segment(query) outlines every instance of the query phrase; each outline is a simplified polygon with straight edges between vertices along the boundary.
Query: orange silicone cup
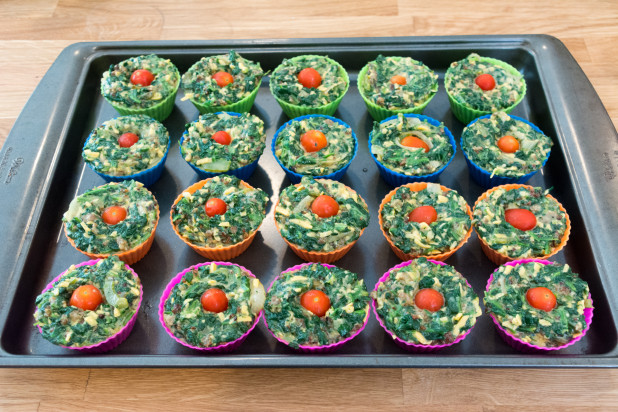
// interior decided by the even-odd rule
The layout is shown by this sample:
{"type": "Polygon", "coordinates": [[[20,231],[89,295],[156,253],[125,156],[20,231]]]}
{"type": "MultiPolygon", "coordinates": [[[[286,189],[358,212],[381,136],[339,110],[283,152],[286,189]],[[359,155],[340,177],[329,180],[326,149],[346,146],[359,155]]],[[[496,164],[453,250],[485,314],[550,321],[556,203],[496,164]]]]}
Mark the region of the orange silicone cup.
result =
{"type": "MultiPolygon", "coordinates": [[[[440,261],[444,261],[452,255],[467,242],[471,235],[472,231],[472,224],[468,229],[467,233],[457,246],[449,251],[438,254],[422,254],[406,253],[396,246],[390,238],[384,229],[382,214],[383,206],[388,203],[400,187],[406,187],[413,191],[418,191],[426,189],[428,183],[424,182],[414,182],[406,184],[394,189],[385,196],[380,205],[378,215],[380,228],[384,236],[395,254],[403,261],[411,260],[420,257],[424,257],[440,261]]],[[[472,221],[472,213],[470,207],[466,203],[466,211],[472,221]]],[[[443,191],[450,191],[451,189],[441,185],[440,186],[443,191]]]]}
{"type": "MultiPolygon", "coordinates": [[[[496,251],[489,246],[474,227],[474,229],[480,241],[481,247],[486,256],[494,263],[499,266],[507,262],[522,259],[522,257],[511,257],[496,251]]],[[[568,240],[570,235],[571,225],[570,219],[565,209],[554,197],[548,194],[547,197],[554,200],[558,204],[559,208],[566,216],[566,229],[560,241],[549,254],[540,256],[532,256],[527,258],[545,259],[556,254],[564,247],[568,240]]],[[[497,186],[486,191],[478,198],[474,205],[474,210],[478,203],[486,198],[492,192],[499,189],[511,190],[519,188],[526,188],[533,189],[532,186],[520,184],[507,184],[505,185],[497,186]]]]}

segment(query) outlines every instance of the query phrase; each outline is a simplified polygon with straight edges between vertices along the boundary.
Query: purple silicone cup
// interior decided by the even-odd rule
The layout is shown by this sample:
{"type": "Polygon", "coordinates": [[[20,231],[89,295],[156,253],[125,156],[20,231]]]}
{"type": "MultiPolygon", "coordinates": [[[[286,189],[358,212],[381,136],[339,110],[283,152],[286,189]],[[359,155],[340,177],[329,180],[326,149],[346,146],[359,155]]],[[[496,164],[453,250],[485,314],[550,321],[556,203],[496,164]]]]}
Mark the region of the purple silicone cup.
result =
{"type": "MultiPolygon", "coordinates": [[[[120,329],[117,333],[98,343],[89,346],[79,347],[72,347],[61,345],[58,346],[68,349],[75,350],[86,353],[101,353],[109,351],[115,348],[123,342],[128,337],[136,322],[138,313],[143,299],[143,288],[140,281],[139,286],[140,293],[138,303],[134,314],[124,327],[120,329]]],[[[45,287],[41,293],[45,292],[52,288],[54,284],[59,280],[67,273],[69,269],[67,269],[55,278],[45,287]]],[[[103,259],[96,259],[83,262],[75,265],[75,268],[88,265],[91,267],[103,259]]],[[[132,268],[125,264],[125,268],[130,271],[135,278],[139,280],[138,276],[132,268]]],[[[41,327],[37,325],[39,332],[42,332],[41,327]]]]}
{"type": "Polygon", "coordinates": [[[243,270],[251,277],[256,278],[254,274],[243,266],[228,262],[218,261],[212,262],[205,262],[194,265],[183,270],[174,277],[169,283],[165,289],[161,297],[158,312],[160,322],[167,333],[177,342],[182,345],[192,349],[210,353],[221,353],[230,352],[239,347],[257,325],[264,311],[259,312],[250,328],[245,333],[235,340],[211,347],[199,347],[191,345],[175,336],[167,326],[164,320],[164,305],[175,285],[181,282],[184,275],[191,270],[204,266],[213,264],[224,266],[236,266],[243,270]]]}
{"type": "MultiPolygon", "coordinates": [[[[409,351],[419,353],[426,353],[435,352],[447,347],[451,346],[461,341],[470,334],[476,323],[471,326],[467,331],[460,335],[451,343],[438,345],[426,345],[409,342],[398,337],[387,328],[377,311],[376,300],[372,298],[372,305],[373,311],[380,325],[394,340],[397,345],[409,351]]],[[[410,261],[403,262],[393,267],[383,274],[376,284],[374,290],[377,291],[379,285],[388,279],[392,271],[410,265],[414,260],[408,260],[410,261]]],[[[448,266],[444,262],[427,259],[430,262],[442,266],[448,266]]],[[[468,287],[472,288],[465,278],[464,279],[468,287]]]]}
{"type": "MultiPolygon", "coordinates": [[[[496,327],[499,334],[505,341],[505,342],[518,351],[529,353],[537,353],[541,352],[550,353],[567,347],[572,345],[578,341],[586,334],[590,327],[593,315],[593,308],[584,308],[584,319],[586,323],[586,326],[580,335],[563,345],[556,347],[543,347],[531,344],[522,340],[508,332],[505,328],[503,328],[493,314],[489,313],[496,327]]],[[[539,263],[545,265],[552,264],[555,262],[539,259],[521,259],[505,263],[504,266],[515,266],[521,264],[533,262],[539,263]]],[[[487,283],[486,290],[488,290],[494,278],[494,273],[500,268],[497,268],[490,276],[487,283]]],[[[591,296],[589,293],[589,298],[592,304],[591,296]]]]}
{"type": "MultiPolygon", "coordinates": [[[[265,314],[264,318],[264,322],[270,334],[278,341],[300,352],[307,353],[328,353],[336,351],[338,348],[351,340],[363,331],[367,324],[369,319],[369,306],[362,326],[350,336],[338,342],[326,345],[317,346],[301,345],[297,348],[290,346],[289,342],[276,336],[269,327],[265,314]]],[[[305,263],[291,267],[281,273],[281,274],[289,272],[297,271],[308,265],[316,264],[320,264],[325,267],[330,268],[334,268],[334,265],[323,263],[316,263],[308,262],[310,263],[305,263]]],[[[273,280],[269,286],[266,295],[270,291],[277,279],[281,276],[277,275],[273,280]]]]}

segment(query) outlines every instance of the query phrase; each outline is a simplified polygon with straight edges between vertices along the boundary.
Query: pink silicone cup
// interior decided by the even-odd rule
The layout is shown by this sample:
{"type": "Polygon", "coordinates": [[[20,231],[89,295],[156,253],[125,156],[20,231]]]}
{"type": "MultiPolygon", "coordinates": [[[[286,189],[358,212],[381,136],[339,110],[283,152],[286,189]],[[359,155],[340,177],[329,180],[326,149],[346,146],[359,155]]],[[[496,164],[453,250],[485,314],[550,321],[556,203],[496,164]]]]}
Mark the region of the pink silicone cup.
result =
{"type": "MultiPolygon", "coordinates": [[[[426,345],[409,342],[398,337],[388,329],[377,312],[376,300],[372,298],[372,305],[373,311],[380,325],[394,340],[396,344],[404,349],[414,352],[422,353],[435,352],[447,347],[451,346],[461,341],[470,334],[476,323],[471,326],[467,331],[460,335],[452,342],[447,344],[433,345],[426,345]]],[[[391,268],[379,279],[374,288],[374,292],[378,290],[379,285],[388,279],[392,271],[410,265],[414,260],[408,260],[410,261],[403,262],[391,268]]],[[[442,266],[447,266],[447,264],[443,262],[430,259],[426,259],[430,262],[442,266]]],[[[464,277],[464,280],[469,287],[472,288],[468,282],[464,277]]]]}
{"type": "MultiPolygon", "coordinates": [[[[489,313],[500,335],[505,341],[508,344],[515,349],[524,352],[543,352],[560,350],[572,345],[581,339],[587,332],[589,330],[593,315],[593,308],[584,308],[584,319],[586,323],[586,326],[580,335],[563,345],[556,347],[543,347],[526,342],[513,335],[503,328],[493,314],[489,313]]],[[[545,265],[552,264],[555,262],[539,259],[520,259],[514,261],[508,262],[503,265],[508,266],[514,266],[525,263],[536,262],[545,265]]],[[[487,283],[486,290],[488,290],[494,278],[494,274],[500,268],[497,268],[490,276],[487,283]]],[[[589,298],[592,304],[591,296],[589,293],[589,298]]]]}
{"type": "MultiPolygon", "coordinates": [[[[264,318],[264,322],[270,334],[278,341],[289,347],[304,353],[327,353],[332,352],[361,333],[368,323],[369,315],[369,308],[367,308],[367,312],[362,326],[350,336],[338,342],[326,345],[315,346],[305,345],[299,345],[298,349],[290,346],[289,342],[276,336],[269,327],[265,315],[264,318]]],[[[306,266],[314,264],[320,264],[325,267],[331,268],[337,267],[336,266],[324,263],[318,263],[308,262],[310,263],[305,263],[291,267],[281,273],[282,274],[290,272],[297,271],[306,266]]],[[[267,291],[267,295],[273,286],[276,280],[281,276],[277,275],[270,284],[267,291]]]]}
{"type": "Polygon", "coordinates": [[[166,332],[177,342],[186,347],[196,350],[213,353],[220,353],[233,351],[242,344],[242,343],[256,326],[262,316],[263,311],[259,312],[250,328],[245,333],[235,340],[211,347],[200,347],[191,345],[175,336],[171,330],[167,326],[164,320],[164,305],[172,290],[175,285],[181,282],[184,275],[190,270],[213,264],[224,266],[236,266],[243,270],[251,277],[257,278],[252,272],[240,265],[228,262],[218,261],[213,262],[205,262],[194,265],[185,269],[176,275],[169,283],[162,294],[158,310],[159,320],[166,332]]]}
{"type": "MultiPolygon", "coordinates": [[[[67,349],[75,350],[87,353],[102,353],[114,349],[128,337],[136,322],[138,313],[143,299],[143,288],[140,281],[139,286],[140,293],[138,303],[134,314],[124,327],[120,329],[117,333],[98,343],[89,346],[79,347],[71,347],[62,345],[58,345],[67,349]]],[[[69,269],[67,269],[55,278],[45,287],[41,293],[43,293],[51,289],[55,283],[63,277],[67,273],[69,269]]],[[[104,259],[96,259],[83,262],[75,265],[75,268],[88,265],[91,266],[104,259]]],[[[131,272],[133,276],[139,280],[139,278],[135,271],[126,264],[125,263],[125,268],[131,272]]],[[[42,333],[41,327],[37,326],[38,330],[42,333]]]]}

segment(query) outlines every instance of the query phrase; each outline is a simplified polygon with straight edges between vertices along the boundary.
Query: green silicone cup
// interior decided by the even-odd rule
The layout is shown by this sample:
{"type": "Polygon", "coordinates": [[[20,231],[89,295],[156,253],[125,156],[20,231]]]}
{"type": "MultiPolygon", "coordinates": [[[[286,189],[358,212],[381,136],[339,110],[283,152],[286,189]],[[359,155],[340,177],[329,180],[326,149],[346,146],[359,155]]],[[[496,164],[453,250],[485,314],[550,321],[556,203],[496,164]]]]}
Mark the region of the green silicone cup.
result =
{"type": "Polygon", "coordinates": [[[345,79],[346,84],[346,88],[337,99],[330,103],[325,105],[315,107],[295,105],[284,101],[280,99],[275,95],[272,82],[270,82],[270,90],[273,95],[287,116],[291,119],[297,117],[312,114],[321,114],[331,116],[334,114],[343,98],[348,91],[350,82],[349,77],[345,69],[337,62],[325,56],[311,55],[306,55],[302,56],[297,56],[288,60],[293,61],[298,60],[299,57],[318,57],[323,58],[339,67],[339,75],[345,79]]]}
{"type": "Polygon", "coordinates": [[[222,111],[228,112],[245,113],[250,111],[256,98],[260,88],[262,79],[260,81],[253,91],[246,97],[237,102],[226,105],[209,105],[200,103],[191,98],[188,98],[198,110],[201,114],[221,112],[222,111]]]}
{"type": "MultiPolygon", "coordinates": [[[[456,118],[466,125],[478,117],[493,113],[490,111],[482,111],[471,108],[455,99],[450,93],[449,89],[445,87],[452,111],[456,118]]],[[[520,74],[518,70],[509,64],[498,59],[483,57],[481,60],[503,68],[514,75],[518,75],[520,74]]],[[[522,76],[523,89],[519,98],[515,103],[508,107],[500,110],[509,114],[523,99],[527,91],[525,79],[522,76]]]]}

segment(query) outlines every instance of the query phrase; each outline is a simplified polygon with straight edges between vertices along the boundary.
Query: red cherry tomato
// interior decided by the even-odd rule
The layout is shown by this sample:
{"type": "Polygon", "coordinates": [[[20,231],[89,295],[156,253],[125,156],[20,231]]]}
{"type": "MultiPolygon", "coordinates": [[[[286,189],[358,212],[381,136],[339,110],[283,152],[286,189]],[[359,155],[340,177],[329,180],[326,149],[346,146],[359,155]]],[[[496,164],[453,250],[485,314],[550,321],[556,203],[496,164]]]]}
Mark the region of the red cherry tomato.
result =
{"type": "Polygon", "coordinates": [[[224,87],[234,82],[234,80],[233,76],[229,73],[222,71],[220,71],[213,74],[212,78],[215,80],[219,87],[224,87]]]}
{"type": "Polygon", "coordinates": [[[218,198],[210,198],[206,203],[205,207],[205,211],[208,216],[212,217],[216,215],[220,215],[225,213],[227,209],[226,203],[222,200],[218,198]]]}
{"type": "Polygon", "coordinates": [[[201,303],[204,310],[211,312],[218,313],[227,310],[228,306],[228,300],[225,292],[220,289],[216,288],[210,288],[203,293],[201,297],[201,303]]]}
{"type": "Polygon", "coordinates": [[[405,85],[407,82],[406,78],[403,76],[399,75],[395,75],[390,78],[390,82],[394,84],[405,85]]]}
{"type": "Polygon", "coordinates": [[[218,143],[224,145],[229,145],[231,142],[231,136],[225,131],[217,131],[212,135],[212,139],[216,141],[218,143]]]}
{"type": "Polygon", "coordinates": [[[428,205],[424,206],[420,206],[416,208],[411,212],[409,213],[408,217],[408,221],[411,221],[419,223],[424,222],[430,224],[437,220],[437,212],[434,207],[428,205]]]}
{"type": "Polygon", "coordinates": [[[543,287],[536,287],[528,290],[526,294],[526,298],[529,304],[535,308],[541,310],[548,312],[556,307],[556,298],[550,289],[543,287]]]}
{"type": "Polygon", "coordinates": [[[315,152],[320,150],[327,146],[327,140],[325,134],[318,130],[309,130],[302,135],[300,141],[305,151],[310,152],[315,152]]]}
{"type": "Polygon", "coordinates": [[[306,309],[310,311],[319,317],[324,316],[330,307],[330,300],[327,295],[323,292],[318,290],[310,290],[301,295],[301,305],[306,309]]]}
{"type": "Polygon", "coordinates": [[[505,220],[514,227],[518,229],[523,231],[527,231],[533,229],[536,225],[537,221],[535,215],[531,211],[524,209],[506,209],[505,212],[505,220]]]}
{"type": "Polygon", "coordinates": [[[102,303],[103,299],[101,294],[98,288],[93,285],[82,285],[73,291],[70,300],[70,305],[84,310],[94,310],[102,303]]]}
{"type": "Polygon", "coordinates": [[[495,86],[495,80],[492,75],[488,74],[480,74],[482,75],[477,76],[475,80],[475,82],[482,90],[487,91],[492,90],[495,86]]]}
{"type": "Polygon", "coordinates": [[[408,147],[417,148],[423,148],[426,154],[430,149],[429,146],[421,139],[417,137],[412,135],[409,135],[405,137],[400,141],[401,145],[408,147]]]}
{"type": "Polygon", "coordinates": [[[427,310],[432,312],[436,312],[442,307],[444,303],[444,299],[441,293],[431,288],[426,288],[418,291],[414,299],[415,304],[418,308],[427,310]]]}
{"type": "Polygon", "coordinates": [[[149,70],[143,69],[138,69],[133,72],[130,78],[130,82],[135,85],[144,86],[149,86],[154,80],[154,76],[149,70]]]}
{"type": "Polygon", "coordinates": [[[339,206],[336,200],[330,196],[326,195],[320,195],[312,202],[311,207],[312,212],[322,218],[326,218],[331,217],[337,214],[339,210],[339,206]]]}
{"type": "Polygon", "coordinates": [[[130,147],[134,144],[139,140],[139,138],[137,134],[128,132],[129,133],[125,133],[118,137],[118,142],[121,147],[126,148],[130,147]]]}
{"type": "Polygon", "coordinates": [[[500,150],[506,153],[515,153],[519,148],[519,143],[517,139],[513,136],[509,135],[505,135],[498,140],[497,145],[500,150]]]}
{"type": "Polygon", "coordinates": [[[125,219],[127,214],[126,209],[120,206],[111,206],[104,209],[104,210],[101,216],[104,222],[109,225],[115,225],[119,223],[125,219]]]}
{"type": "Polygon", "coordinates": [[[299,72],[297,76],[298,80],[304,87],[309,88],[316,88],[320,86],[322,79],[318,71],[312,68],[304,68],[299,72]]]}

